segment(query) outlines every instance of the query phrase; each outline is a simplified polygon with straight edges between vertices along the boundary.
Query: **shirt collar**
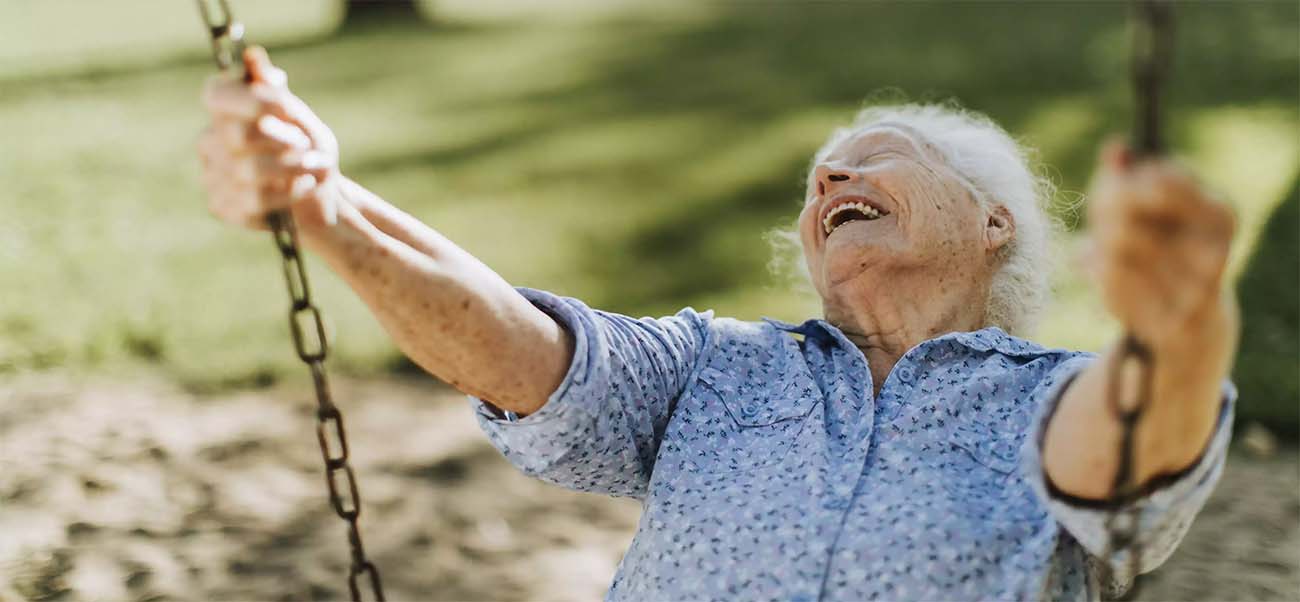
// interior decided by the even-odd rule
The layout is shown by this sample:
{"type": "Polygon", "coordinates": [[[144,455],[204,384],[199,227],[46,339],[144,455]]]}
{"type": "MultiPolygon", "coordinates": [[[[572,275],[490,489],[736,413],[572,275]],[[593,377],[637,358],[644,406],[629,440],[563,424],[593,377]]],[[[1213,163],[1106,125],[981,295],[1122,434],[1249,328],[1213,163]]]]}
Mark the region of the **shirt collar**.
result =
{"type": "MultiPolygon", "coordinates": [[[[978,351],[996,350],[1006,355],[1026,356],[1047,353],[1047,349],[1035,343],[1011,335],[997,327],[988,327],[980,330],[964,332],[953,332],[926,341],[921,344],[952,341],[978,351]]],[[[832,339],[849,341],[836,326],[822,319],[809,319],[798,325],[768,317],[762,317],[763,321],[780,330],[801,334],[807,337],[825,336],[832,339]]]]}
{"type": "Polygon", "coordinates": [[[773,318],[767,317],[762,317],[761,319],[771,325],[780,330],[800,334],[806,336],[819,336],[823,335],[835,338],[836,333],[843,334],[838,328],[822,319],[809,319],[798,325],[773,318]]]}

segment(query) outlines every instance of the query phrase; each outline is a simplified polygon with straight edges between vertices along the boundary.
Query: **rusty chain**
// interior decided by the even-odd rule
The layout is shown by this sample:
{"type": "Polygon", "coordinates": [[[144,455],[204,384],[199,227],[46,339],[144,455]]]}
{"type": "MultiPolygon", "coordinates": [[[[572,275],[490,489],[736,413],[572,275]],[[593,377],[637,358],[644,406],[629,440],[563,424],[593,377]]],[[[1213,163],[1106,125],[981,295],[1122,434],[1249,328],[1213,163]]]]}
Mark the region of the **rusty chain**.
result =
{"type": "MultiPolygon", "coordinates": [[[[330,503],[337,515],[346,523],[351,562],[348,574],[348,585],[352,600],[360,602],[363,584],[379,602],[385,601],[379,570],[366,556],[358,523],[361,510],[361,502],[355,473],[349,462],[349,448],[342,414],[333,401],[324,365],[328,355],[326,331],[320,310],[313,303],[294,221],[289,211],[279,211],[268,216],[267,221],[281,259],[283,274],[290,299],[289,322],[292,338],[298,357],[309,367],[318,404],[316,434],[323,460],[330,503]]],[[[220,70],[226,71],[242,61],[244,42],[242,25],[233,20],[227,0],[197,0],[201,15],[212,39],[213,56],[220,70]]]]}
{"type": "MultiPolygon", "coordinates": [[[[1104,558],[1107,570],[1113,572],[1113,563],[1119,553],[1128,551],[1127,576],[1133,582],[1124,597],[1133,598],[1139,589],[1137,579],[1141,561],[1140,516],[1136,503],[1142,492],[1142,484],[1137,480],[1135,456],[1135,431],[1152,397],[1154,357],[1149,348],[1127,331],[1116,350],[1107,395],[1110,409],[1120,424],[1119,461],[1111,488],[1111,508],[1105,523],[1108,536],[1104,558]],[[1125,404],[1123,383],[1130,379],[1136,383],[1132,398],[1125,404]]],[[[1135,0],[1131,64],[1136,109],[1133,136],[1133,150],[1138,158],[1160,156],[1164,151],[1160,118],[1162,85],[1171,65],[1174,42],[1172,4],[1171,0],[1135,0]]]]}
{"type": "Polygon", "coordinates": [[[1130,334],[1126,334],[1121,340],[1113,361],[1111,376],[1107,393],[1110,410],[1120,423],[1119,463],[1112,481],[1111,500],[1113,504],[1105,522],[1107,534],[1107,546],[1103,556],[1108,571],[1113,571],[1113,561],[1120,552],[1128,551],[1127,576],[1133,581],[1127,594],[1130,598],[1137,593],[1137,578],[1142,550],[1142,543],[1140,537],[1140,514],[1134,503],[1141,494],[1141,483],[1136,479],[1134,446],[1136,428],[1151,397],[1153,357],[1148,348],[1130,334]],[[1130,403],[1123,403],[1122,383],[1128,378],[1135,379],[1138,385],[1130,403]]]}

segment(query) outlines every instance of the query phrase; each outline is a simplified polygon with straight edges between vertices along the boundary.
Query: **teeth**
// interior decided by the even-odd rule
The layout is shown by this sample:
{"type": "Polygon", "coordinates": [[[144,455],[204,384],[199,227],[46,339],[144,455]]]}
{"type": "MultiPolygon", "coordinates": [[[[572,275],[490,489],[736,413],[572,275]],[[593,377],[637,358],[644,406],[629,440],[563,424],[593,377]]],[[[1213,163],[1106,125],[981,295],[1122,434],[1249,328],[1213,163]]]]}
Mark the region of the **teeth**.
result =
{"type": "Polygon", "coordinates": [[[839,213],[849,210],[857,210],[867,217],[868,220],[873,220],[882,216],[875,208],[861,202],[853,202],[851,203],[845,203],[837,206],[830,212],[826,216],[823,221],[824,230],[826,234],[830,234],[835,228],[832,224],[834,219],[839,213]]]}

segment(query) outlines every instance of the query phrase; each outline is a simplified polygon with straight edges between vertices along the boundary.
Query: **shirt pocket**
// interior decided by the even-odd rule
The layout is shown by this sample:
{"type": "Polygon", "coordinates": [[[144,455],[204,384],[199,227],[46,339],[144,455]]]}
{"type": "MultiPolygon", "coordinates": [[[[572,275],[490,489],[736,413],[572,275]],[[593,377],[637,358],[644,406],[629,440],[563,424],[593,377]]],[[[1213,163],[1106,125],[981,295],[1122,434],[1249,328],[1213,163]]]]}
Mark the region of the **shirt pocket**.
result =
{"type": "Polygon", "coordinates": [[[689,443],[691,463],[696,470],[711,474],[752,471],[780,464],[793,447],[817,399],[793,379],[747,379],[709,366],[700,371],[697,387],[693,389],[692,410],[687,419],[689,426],[683,434],[692,439],[689,443]]]}
{"type": "Polygon", "coordinates": [[[1037,510],[1032,493],[1020,473],[1020,450],[1024,434],[997,429],[985,422],[955,423],[947,434],[947,448],[940,455],[942,463],[941,480],[953,503],[952,512],[986,524],[1016,523],[1033,519],[1037,510]]]}
{"type": "Polygon", "coordinates": [[[964,424],[955,424],[949,434],[949,442],[970,460],[997,473],[1004,475],[1012,475],[1017,473],[1020,462],[1019,458],[1021,438],[1012,433],[999,432],[983,423],[976,422],[964,424]]]}

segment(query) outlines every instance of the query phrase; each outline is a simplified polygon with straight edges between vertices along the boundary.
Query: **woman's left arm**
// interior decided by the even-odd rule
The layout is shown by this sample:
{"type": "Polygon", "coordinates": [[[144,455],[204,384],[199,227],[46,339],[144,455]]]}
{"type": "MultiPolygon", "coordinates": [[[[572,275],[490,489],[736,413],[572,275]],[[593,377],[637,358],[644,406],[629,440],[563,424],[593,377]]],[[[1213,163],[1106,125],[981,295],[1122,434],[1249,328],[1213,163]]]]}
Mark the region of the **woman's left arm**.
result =
{"type": "MultiPolygon", "coordinates": [[[[1135,160],[1121,144],[1111,144],[1102,154],[1102,167],[1090,200],[1088,219],[1093,248],[1091,267],[1107,308],[1150,353],[1150,395],[1134,434],[1134,476],[1140,485],[1162,475],[1175,474],[1195,464],[1206,449],[1222,414],[1224,381],[1231,368],[1238,335],[1238,316],[1234,297],[1221,285],[1235,221],[1227,208],[1210,197],[1185,170],[1163,159],[1135,160]]],[[[1042,440],[1043,469],[1056,489],[1078,498],[1103,501],[1114,496],[1112,489],[1120,461],[1122,426],[1110,405],[1111,383],[1119,369],[1121,399],[1132,400],[1139,382],[1136,374],[1119,367],[1115,356],[1121,349],[1116,344],[1083,372],[1064,390],[1042,440]]]]}

